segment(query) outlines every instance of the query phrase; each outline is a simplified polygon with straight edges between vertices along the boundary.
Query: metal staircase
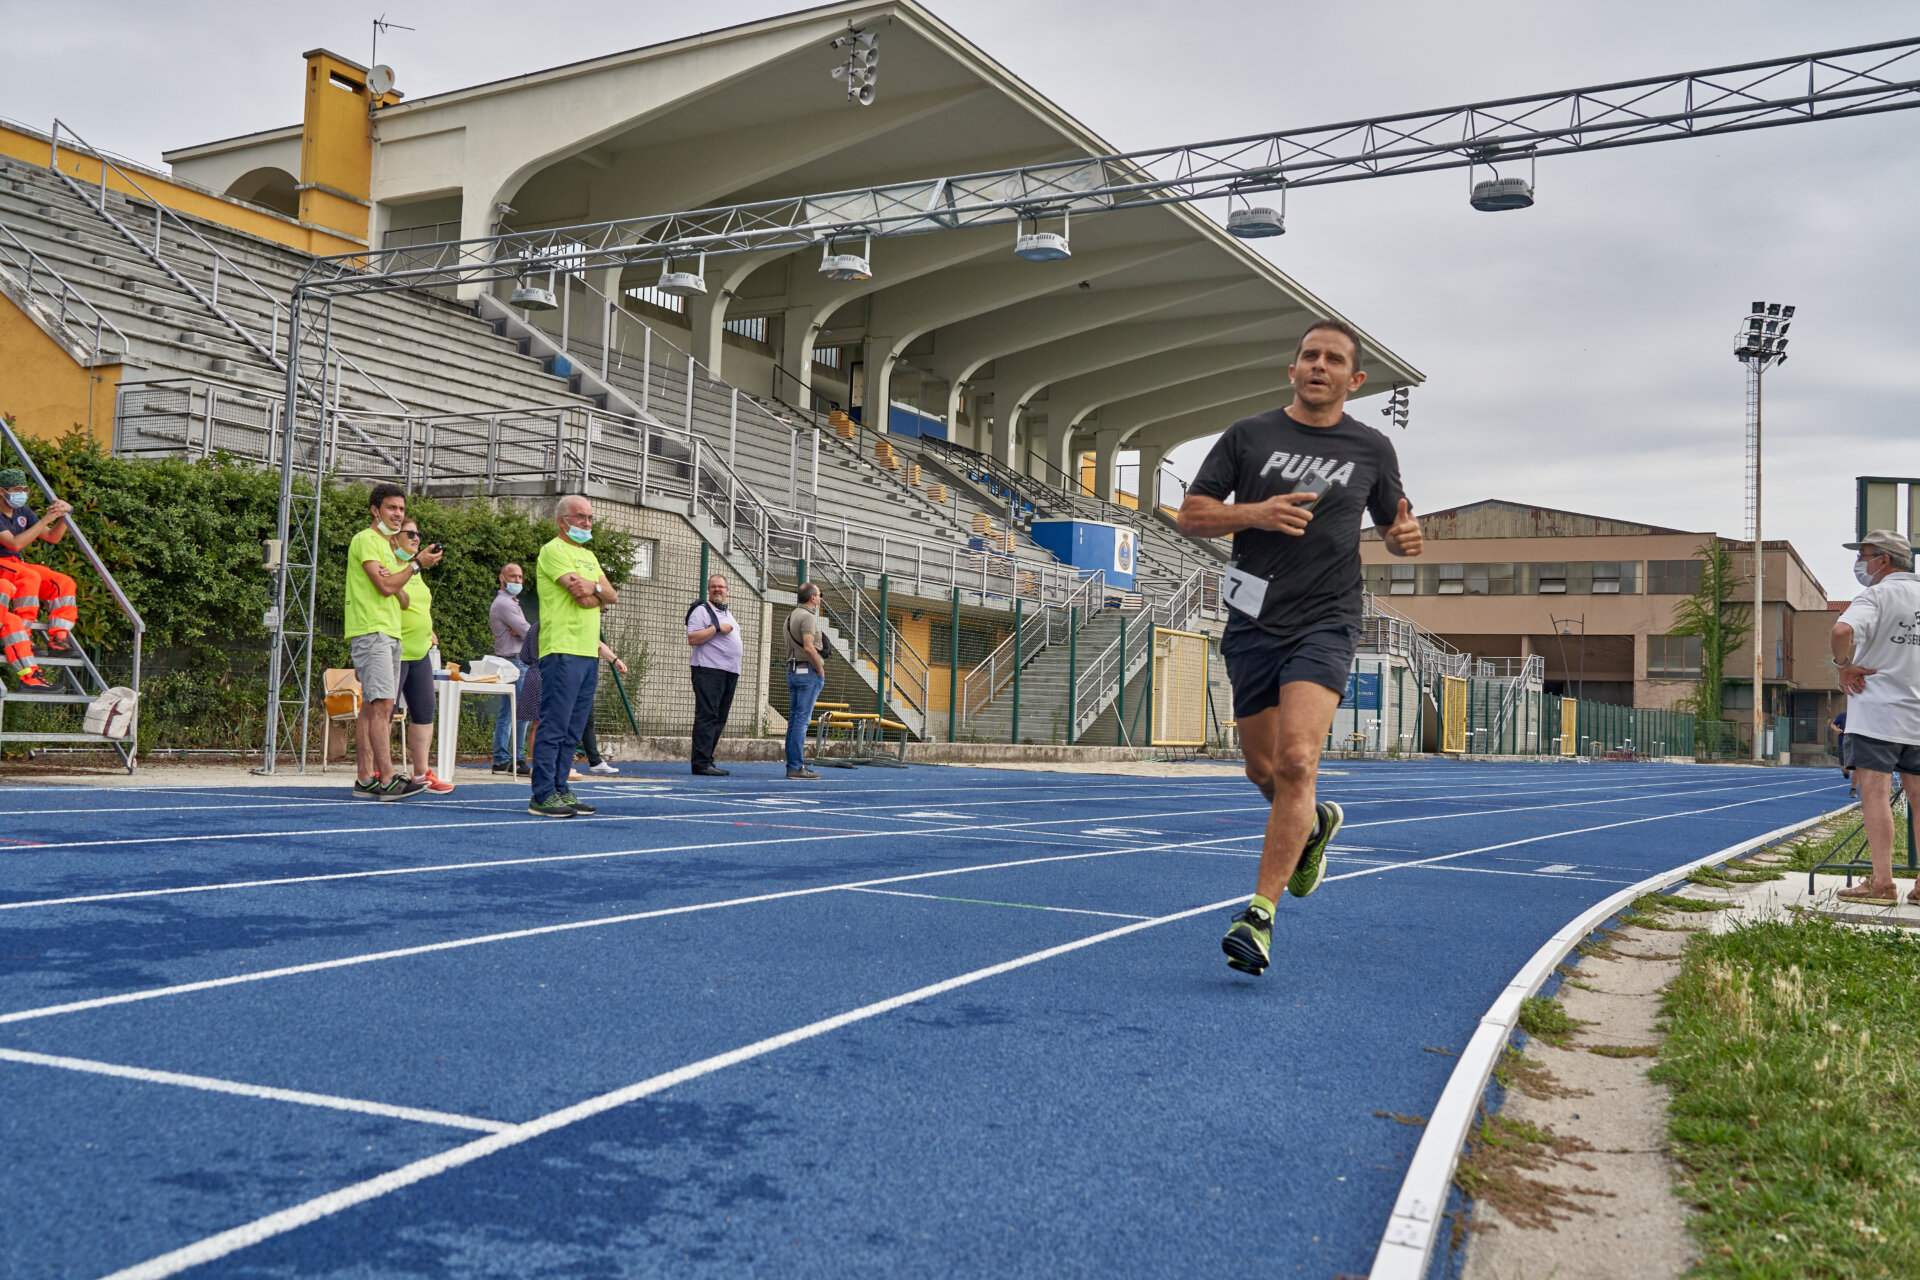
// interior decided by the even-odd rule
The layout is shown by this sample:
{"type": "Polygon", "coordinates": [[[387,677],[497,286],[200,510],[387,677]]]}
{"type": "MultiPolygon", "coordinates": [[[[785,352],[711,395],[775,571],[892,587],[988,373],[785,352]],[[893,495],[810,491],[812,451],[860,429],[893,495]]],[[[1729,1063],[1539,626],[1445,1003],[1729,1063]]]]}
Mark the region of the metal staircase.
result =
{"type": "MultiPolygon", "coordinates": [[[[67,650],[43,656],[36,651],[36,661],[55,686],[54,691],[0,689],[0,742],[47,744],[93,744],[113,748],[130,774],[134,770],[140,712],[137,702],[132,725],[126,738],[114,739],[74,727],[66,729],[7,729],[8,710],[36,706],[82,711],[111,686],[90,654],[81,643],[77,633],[71,633],[67,650]]],[[[72,517],[68,517],[68,534],[130,624],[132,637],[128,687],[139,695],[144,622],[72,517]]],[[[58,498],[10,427],[0,420],[0,434],[8,451],[49,502],[58,498]]],[[[30,624],[33,632],[44,635],[48,625],[43,621],[30,624]]]]}

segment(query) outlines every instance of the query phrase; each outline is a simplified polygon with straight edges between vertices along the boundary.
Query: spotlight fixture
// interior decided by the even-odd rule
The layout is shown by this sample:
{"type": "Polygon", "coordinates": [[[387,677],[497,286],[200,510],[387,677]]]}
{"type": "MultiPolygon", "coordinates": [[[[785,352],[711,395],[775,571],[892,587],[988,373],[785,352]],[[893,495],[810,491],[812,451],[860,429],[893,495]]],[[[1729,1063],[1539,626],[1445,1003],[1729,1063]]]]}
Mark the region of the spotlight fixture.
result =
{"type": "Polygon", "coordinates": [[[850,20],[845,33],[829,42],[829,49],[847,49],[846,62],[831,68],[831,76],[846,83],[848,100],[866,106],[874,101],[878,59],[877,33],[861,31],[850,20]]]}
{"type": "Polygon", "coordinates": [[[552,272],[549,271],[546,286],[535,285],[526,275],[517,276],[515,288],[510,296],[510,305],[529,311],[550,311],[558,308],[558,301],[552,286],[552,272]]]}
{"type": "Polygon", "coordinates": [[[1243,195],[1239,196],[1242,207],[1229,210],[1227,225],[1228,233],[1240,239],[1253,239],[1279,236],[1285,233],[1285,186],[1281,190],[1281,204],[1279,210],[1266,206],[1255,206],[1243,195]]]}
{"type": "Polygon", "coordinates": [[[1032,231],[1025,229],[1029,220],[1024,214],[1017,223],[1016,256],[1029,262],[1045,262],[1062,260],[1070,257],[1069,230],[1070,214],[1062,212],[1062,229],[1057,233],[1040,230],[1040,215],[1037,211],[1031,218],[1032,231]]]}
{"type": "Polygon", "coordinates": [[[705,253],[699,257],[699,268],[698,272],[675,271],[670,257],[657,286],[660,292],[672,296],[684,298],[706,295],[707,290],[704,278],[704,267],[705,253]]]}
{"type": "Polygon", "coordinates": [[[1530,155],[1530,173],[1528,178],[1508,177],[1502,178],[1493,170],[1490,157],[1487,164],[1494,176],[1475,182],[1473,178],[1474,165],[1469,164],[1470,203],[1476,210],[1488,212],[1508,211],[1529,208],[1534,204],[1535,159],[1530,155]]]}
{"type": "Polygon", "coordinates": [[[820,273],[830,279],[839,282],[863,281],[871,278],[872,272],[870,263],[871,235],[865,238],[863,251],[857,254],[850,252],[837,252],[831,238],[824,243],[820,273]]]}
{"type": "Polygon", "coordinates": [[[1391,424],[1403,430],[1407,427],[1410,414],[1410,387],[1398,386],[1392,391],[1388,404],[1381,411],[1381,416],[1390,418],[1391,424]]]}

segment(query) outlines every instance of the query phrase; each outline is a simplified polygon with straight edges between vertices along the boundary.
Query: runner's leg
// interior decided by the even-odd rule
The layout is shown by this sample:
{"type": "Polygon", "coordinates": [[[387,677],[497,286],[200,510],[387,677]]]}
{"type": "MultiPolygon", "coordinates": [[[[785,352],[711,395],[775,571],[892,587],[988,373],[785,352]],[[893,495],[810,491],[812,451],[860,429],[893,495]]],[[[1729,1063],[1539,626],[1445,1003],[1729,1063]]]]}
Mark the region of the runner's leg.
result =
{"type": "Polygon", "coordinates": [[[1270,901],[1278,901],[1314,828],[1317,773],[1320,754],[1342,696],[1339,692],[1311,681],[1292,681],[1281,685],[1278,705],[1253,717],[1256,722],[1271,720],[1271,727],[1261,724],[1261,776],[1255,776],[1256,755],[1252,737],[1247,739],[1248,774],[1272,802],[1257,879],[1257,894],[1270,901]]]}

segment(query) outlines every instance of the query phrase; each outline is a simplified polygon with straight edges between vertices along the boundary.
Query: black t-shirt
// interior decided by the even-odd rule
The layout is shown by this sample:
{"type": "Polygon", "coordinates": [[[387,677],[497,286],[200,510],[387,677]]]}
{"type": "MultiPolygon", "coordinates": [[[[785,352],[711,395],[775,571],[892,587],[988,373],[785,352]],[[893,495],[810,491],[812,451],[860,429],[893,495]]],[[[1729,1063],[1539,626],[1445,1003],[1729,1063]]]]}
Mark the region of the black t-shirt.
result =
{"type": "MultiPolygon", "coordinates": [[[[0,521],[14,536],[23,536],[38,520],[38,515],[27,506],[13,507],[0,503],[0,521]]],[[[23,558],[20,551],[0,544],[0,560],[10,560],[23,558]]]]}
{"type": "Polygon", "coordinates": [[[1269,582],[1258,622],[1233,609],[1228,629],[1252,627],[1285,639],[1328,626],[1344,626],[1358,638],[1363,580],[1359,546],[1361,512],[1370,512],[1376,526],[1390,525],[1404,494],[1395,450],[1384,434],[1345,415],[1335,427],[1319,428],[1302,425],[1279,408],[1235,422],[1216,442],[1189,487],[1188,493],[1246,505],[1295,491],[1308,473],[1325,475],[1331,486],[1312,506],[1314,517],[1302,536],[1249,528],[1233,535],[1234,565],[1269,582]]]}

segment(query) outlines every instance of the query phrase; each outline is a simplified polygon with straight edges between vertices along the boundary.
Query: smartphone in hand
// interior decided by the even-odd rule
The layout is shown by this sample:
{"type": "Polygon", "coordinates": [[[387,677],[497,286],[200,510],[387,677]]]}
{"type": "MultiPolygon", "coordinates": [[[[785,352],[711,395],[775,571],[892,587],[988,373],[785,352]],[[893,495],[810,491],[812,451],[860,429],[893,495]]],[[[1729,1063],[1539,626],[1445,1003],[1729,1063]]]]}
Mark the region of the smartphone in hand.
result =
{"type": "Polygon", "coordinates": [[[1310,471],[1302,477],[1292,492],[1298,494],[1309,494],[1316,500],[1330,489],[1330,482],[1326,475],[1310,471]]]}

